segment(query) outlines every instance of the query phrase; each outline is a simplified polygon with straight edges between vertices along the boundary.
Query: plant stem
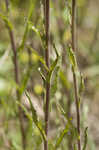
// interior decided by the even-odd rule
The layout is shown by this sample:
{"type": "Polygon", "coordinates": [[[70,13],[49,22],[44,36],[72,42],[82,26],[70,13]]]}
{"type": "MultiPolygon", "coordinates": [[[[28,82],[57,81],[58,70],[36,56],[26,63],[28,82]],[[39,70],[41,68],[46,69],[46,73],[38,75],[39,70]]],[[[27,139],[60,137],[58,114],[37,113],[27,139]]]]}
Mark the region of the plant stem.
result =
{"type": "MultiPolygon", "coordinates": [[[[77,121],[77,125],[78,137],[79,135],[78,139],[77,144],[78,142],[78,150],[81,150],[81,146],[80,133],[80,114],[79,99],[78,90],[77,83],[77,79],[74,68],[72,71],[73,71],[73,79],[74,87],[75,99],[76,107],[77,121]]],[[[76,36],[76,0],[72,0],[72,48],[75,52],[76,50],[76,41],[77,43],[76,36]]]]}
{"type": "MultiPolygon", "coordinates": [[[[46,64],[48,68],[50,67],[49,52],[50,51],[49,46],[50,45],[49,42],[50,39],[49,38],[50,36],[49,35],[50,31],[49,33],[50,21],[50,1],[49,0],[45,0],[45,5],[44,3],[45,9],[45,25],[46,39],[46,45],[45,54],[45,58],[46,64]]],[[[46,97],[45,112],[45,133],[47,138],[45,142],[44,143],[44,150],[48,150],[48,129],[49,115],[49,109],[50,95],[50,83],[47,82],[46,85],[46,97]]]]}
{"type": "MultiPolygon", "coordinates": [[[[15,80],[16,84],[19,85],[19,69],[18,64],[17,53],[16,46],[14,38],[14,34],[12,30],[8,27],[9,34],[12,48],[13,54],[13,62],[14,66],[15,80]]],[[[23,118],[22,111],[21,107],[18,107],[19,119],[20,123],[20,127],[22,136],[22,140],[23,150],[25,150],[26,143],[25,134],[23,122],[23,118]]],[[[20,96],[19,91],[20,90],[16,89],[17,100],[21,101],[19,100],[21,100],[20,96]]],[[[5,0],[7,12],[8,12],[9,5],[9,1],[7,0],[5,0]]]]}
{"type": "Polygon", "coordinates": [[[77,120],[77,124],[78,138],[78,150],[81,150],[81,146],[80,133],[80,114],[79,103],[79,99],[77,85],[77,80],[76,75],[74,70],[73,72],[73,76],[74,88],[75,98],[76,108],[77,120]]]}
{"type": "Polygon", "coordinates": [[[76,50],[76,0],[72,0],[72,48],[75,52],[76,50]]]}

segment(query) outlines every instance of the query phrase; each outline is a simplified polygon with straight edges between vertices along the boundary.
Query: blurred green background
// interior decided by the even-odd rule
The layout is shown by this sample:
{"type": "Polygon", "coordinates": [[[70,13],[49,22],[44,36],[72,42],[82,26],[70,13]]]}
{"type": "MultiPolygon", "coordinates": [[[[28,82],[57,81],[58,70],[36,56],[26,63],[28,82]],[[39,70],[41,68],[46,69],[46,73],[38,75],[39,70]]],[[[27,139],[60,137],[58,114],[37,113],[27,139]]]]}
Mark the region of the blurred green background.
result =
{"type": "MultiPolygon", "coordinates": [[[[80,71],[82,72],[85,80],[85,89],[81,101],[81,126],[83,131],[84,127],[88,126],[88,150],[98,150],[99,146],[99,127],[98,129],[99,121],[99,56],[99,0],[77,0],[77,52],[76,50],[77,59],[80,71]]],[[[50,12],[50,44],[51,42],[50,51],[50,57],[51,63],[55,58],[55,56],[52,45],[53,41],[55,42],[58,51],[61,56],[60,69],[57,86],[57,90],[52,91],[51,99],[49,137],[52,142],[54,138],[58,136],[57,134],[64,125],[64,121],[59,114],[57,109],[56,102],[60,103],[66,111],[69,111],[68,100],[68,90],[71,101],[71,116],[75,119],[75,109],[73,97],[72,74],[70,70],[69,64],[66,51],[67,46],[71,41],[71,10],[70,12],[71,5],[71,1],[67,0],[53,0],[49,2],[51,7],[50,12]]],[[[0,150],[21,150],[21,137],[20,133],[18,116],[17,111],[17,106],[15,102],[16,98],[16,94],[15,93],[17,86],[14,79],[13,52],[12,51],[10,40],[7,28],[1,18],[0,21],[0,150]]],[[[44,89],[42,81],[37,68],[42,67],[42,66],[37,55],[31,52],[27,47],[28,44],[40,54],[44,58],[44,50],[40,40],[33,30],[31,30],[31,26],[30,24],[27,36],[26,41],[22,50],[18,54],[18,59],[20,76],[20,82],[21,82],[29,67],[32,66],[32,70],[26,88],[30,94],[33,101],[33,103],[36,108],[41,121],[43,122],[44,117],[43,106],[43,101],[44,89]]],[[[31,5],[31,0],[9,0],[9,19],[13,25],[13,29],[17,50],[21,43],[28,19],[28,15],[31,5]]],[[[27,149],[25,150],[38,150],[43,148],[42,139],[38,130],[34,124],[33,128],[24,115],[24,125],[26,129],[27,149]]],[[[33,8],[32,16],[30,20],[35,27],[42,33],[43,27],[43,5],[42,0],[32,0],[33,8]]],[[[0,13],[6,16],[7,14],[4,0],[0,0],[0,13]]],[[[30,107],[25,95],[23,94],[22,98],[22,102],[29,111],[30,107]]],[[[67,141],[64,139],[59,149],[60,150],[66,150],[67,146],[67,141]]],[[[53,77],[53,81],[57,73],[53,77]]],[[[54,86],[53,83],[52,81],[52,86],[54,86]]]]}

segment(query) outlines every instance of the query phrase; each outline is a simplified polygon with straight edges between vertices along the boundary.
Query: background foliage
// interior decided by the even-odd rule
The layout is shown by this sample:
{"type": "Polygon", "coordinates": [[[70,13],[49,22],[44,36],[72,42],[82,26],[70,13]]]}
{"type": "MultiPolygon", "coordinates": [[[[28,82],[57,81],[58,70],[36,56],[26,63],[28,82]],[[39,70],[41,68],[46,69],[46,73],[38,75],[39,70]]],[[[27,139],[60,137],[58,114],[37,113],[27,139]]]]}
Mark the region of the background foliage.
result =
{"type": "MultiPolygon", "coordinates": [[[[2,19],[1,14],[4,16],[9,16],[5,20],[8,18],[13,26],[13,30],[15,38],[16,45],[18,53],[18,58],[20,77],[20,91],[22,94],[22,103],[24,107],[31,117],[31,106],[23,90],[27,90],[31,98],[30,102],[32,101],[34,107],[39,117],[39,125],[36,117],[33,126],[30,119],[26,118],[26,113],[24,113],[24,125],[26,136],[26,150],[37,149],[35,150],[43,149],[42,143],[43,139],[39,131],[39,128],[44,126],[44,112],[43,108],[44,108],[43,102],[45,90],[44,82],[42,80],[42,74],[46,69],[44,62],[44,29],[43,10],[43,6],[42,1],[32,0],[32,4],[30,0],[10,0],[9,13],[7,14],[5,5],[5,1],[0,0],[0,149],[3,150],[7,149],[14,150],[22,150],[21,137],[19,123],[17,106],[21,104],[16,104],[16,89],[19,89],[19,87],[16,83],[14,77],[13,53],[11,49],[11,45],[7,27],[2,19]]],[[[60,141],[56,141],[59,135],[62,130],[68,133],[62,141],[58,149],[61,150],[68,149],[68,138],[72,139],[74,137],[74,144],[76,135],[72,134],[70,130],[70,125],[67,118],[67,121],[62,114],[60,106],[64,109],[68,116],[71,111],[70,116],[72,119],[72,121],[75,125],[75,109],[73,87],[72,75],[69,61],[67,53],[68,44],[71,42],[71,1],[67,0],[54,0],[49,3],[51,3],[51,34],[50,32],[51,56],[50,54],[51,65],[57,58],[57,53],[55,53],[55,46],[59,55],[58,61],[54,69],[51,80],[52,89],[51,90],[50,115],[49,138],[49,147],[51,150],[53,146],[52,143],[57,146],[60,141]],[[69,127],[64,130],[66,123],[69,127]],[[69,105],[69,99],[72,102],[69,105]],[[55,44],[53,47],[53,42],[55,44]]],[[[81,102],[81,122],[82,134],[84,134],[85,127],[89,126],[88,127],[88,142],[87,149],[94,150],[98,150],[99,146],[99,141],[98,143],[99,136],[99,132],[98,127],[99,121],[98,117],[99,111],[98,107],[99,101],[98,102],[99,90],[99,51],[98,53],[99,46],[98,42],[99,38],[99,0],[77,0],[77,50],[76,52],[78,65],[80,70],[83,74],[85,83],[85,89],[82,95],[81,102]]],[[[82,135],[83,140],[84,135],[82,135]]],[[[43,132],[43,129],[40,131],[43,132]]],[[[34,113],[34,117],[36,116],[34,113]]],[[[76,130],[74,133],[76,134],[76,130]]]]}

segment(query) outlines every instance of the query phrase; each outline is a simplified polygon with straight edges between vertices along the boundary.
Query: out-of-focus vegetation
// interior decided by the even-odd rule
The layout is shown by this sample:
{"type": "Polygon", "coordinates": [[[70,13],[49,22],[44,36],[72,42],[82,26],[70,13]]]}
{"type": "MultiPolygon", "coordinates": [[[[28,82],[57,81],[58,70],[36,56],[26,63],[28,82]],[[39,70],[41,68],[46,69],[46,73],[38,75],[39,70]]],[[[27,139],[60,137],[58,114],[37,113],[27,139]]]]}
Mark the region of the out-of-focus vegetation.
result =
{"type": "MultiPolygon", "coordinates": [[[[22,150],[22,146],[20,126],[18,107],[20,106],[22,109],[23,124],[25,132],[26,150],[34,149],[39,150],[43,149],[43,142],[46,138],[43,128],[44,127],[45,87],[45,81],[44,81],[47,68],[44,61],[45,48],[44,23],[44,15],[43,0],[9,0],[9,7],[7,13],[5,2],[4,0],[0,0],[0,150],[22,150]],[[8,30],[8,22],[13,26],[12,28],[16,45],[19,74],[19,85],[15,81],[15,77],[14,58],[8,30]],[[20,103],[16,94],[16,89],[21,94],[21,101],[20,103]],[[25,91],[29,91],[26,95],[25,91]],[[38,122],[37,116],[40,118],[38,122]],[[32,108],[31,101],[34,107],[32,108]],[[34,121],[32,124],[32,118],[34,121]]],[[[76,123],[76,119],[73,83],[72,74],[67,50],[72,38],[71,31],[71,0],[52,0],[50,3],[50,58],[51,65],[59,56],[56,66],[52,65],[53,71],[52,71],[50,101],[50,109],[49,132],[49,149],[68,150],[72,140],[73,147],[76,142],[75,138],[78,138],[75,127],[76,123]],[[63,135],[64,135],[64,139],[57,139],[63,135]],[[71,127],[73,123],[74,127],[71,127]],[[57,49],[57,52],[54,50],[57,49]]],[[[99,42],[99,0],[77,0],[77,48],[76,53],[78,66],[83,75],[85,84],[85,88],[80,100],[81,106],[81,132],[82,146],[83,148],[85,128],[88,127],[88,135],[87,150],[98,150],[99,146],[99,131],[98,127],[99,121],[99,110],[98,108],[99,102],[98,98],[99,94],[99,42]]],[[[81,80],[78,72],[78,82],[81,80]]]]}

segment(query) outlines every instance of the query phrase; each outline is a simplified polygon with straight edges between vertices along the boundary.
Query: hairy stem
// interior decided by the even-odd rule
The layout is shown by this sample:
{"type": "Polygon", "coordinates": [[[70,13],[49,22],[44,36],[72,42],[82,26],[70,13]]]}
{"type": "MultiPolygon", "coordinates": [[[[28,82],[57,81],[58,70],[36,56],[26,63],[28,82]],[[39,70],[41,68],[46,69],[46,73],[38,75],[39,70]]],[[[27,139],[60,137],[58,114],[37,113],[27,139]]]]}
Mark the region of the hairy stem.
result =
{"type": "MultiPolygon", "coordinates": [[[[14,38],[14,34],[12,30],[8,27],[9,34],[12,48],[13,54],[13,62],[14,66],[15,80],[16,84],[19,85],[19,69],[18,64],[17,53],[16,46],[14,38]]],[[[17,108],[19,109],[18,112],[19,110],[18,114],[19,113],[20,129],[21,129],[22,139],[23,150],[25,150],[26,140],[25,139],[25,135],[23,122],[23,118],[22,111],[21,107],[17,108]]],[[[20,101],[21,100],[18,88],[16,91],[17,99],[20,101]]],[[[5,0],[7,12],[8,12],[9,5],[9,1],[7,0],[5,0]]]]}
{"type": "MultiPolygon", "coordinates": [[[[77,127],[78,135],[79,135],[77,143],[78,143],[78,150],[81,150],[81,146],[80,133],[80,114],[79,99],[78,90],[77,83],[77,79],[74,68],[73,70],[73,79],[74,87],[75,99],[76,107],[77,121],[77,127]]],[[[72,0],[72,48],[75,52],[76,50],[76,41],[77,43],[76,36],[76,0],[72,0]]]]}
{"type": "MultiPolygon", "coordinates": [[[[48,68],[50,67],[49,52],[50,51],[49,46],[50,45],[49,42],[50,39],[48,38],[50,37],[49,34],[50,19],[50,1],[49,0],[45,0],[45,5],[44,3],[45,9],[45,25],[46,39],[46,45],[45,54],[45,58],[46,64],[48,68]]],[[[44,150],[48,150],[48,129],[49,115],[49,109],[50,95],[50,83],[47,82],[46,85],[46,97],[45,112],[45,131],[47,139],[46,140],[44,143],[44,150]]]]}

